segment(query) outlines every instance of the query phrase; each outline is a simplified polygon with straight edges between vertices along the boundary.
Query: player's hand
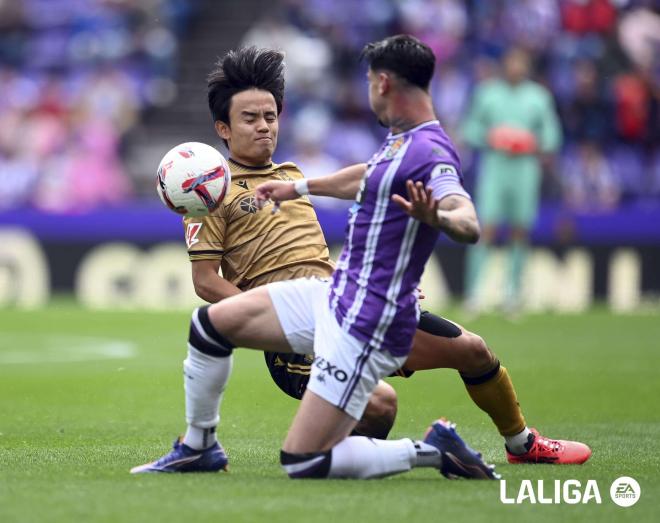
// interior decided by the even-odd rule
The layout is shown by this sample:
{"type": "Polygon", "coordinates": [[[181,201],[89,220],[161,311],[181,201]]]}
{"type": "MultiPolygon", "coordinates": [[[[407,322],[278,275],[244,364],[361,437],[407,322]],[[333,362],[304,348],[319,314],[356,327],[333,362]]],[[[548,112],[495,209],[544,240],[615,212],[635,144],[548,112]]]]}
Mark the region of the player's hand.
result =
{"type": "Polygon", "coordinates": [[[257,207],[260,209],[270,201],[273,201],[275,205],[273,212],[275,212],[279,207],[280,202],[287,200],[297,199],[300,195],[295,190],[293,182],[281,181],[268,181],[258,186],[255,190],[255,198],[257,207]]]}
{"type": "Polygon", "coordinates": [[[400,206],[410,216],[435,228],[439,228],[438,211],[439,200],[434,199],[431,188],[425,188],[421,181],[414,183],[409,179],[406,184],[409,200],[407,200],[401,196],[396,194],[392,195],[392,200],[400,206]]]}

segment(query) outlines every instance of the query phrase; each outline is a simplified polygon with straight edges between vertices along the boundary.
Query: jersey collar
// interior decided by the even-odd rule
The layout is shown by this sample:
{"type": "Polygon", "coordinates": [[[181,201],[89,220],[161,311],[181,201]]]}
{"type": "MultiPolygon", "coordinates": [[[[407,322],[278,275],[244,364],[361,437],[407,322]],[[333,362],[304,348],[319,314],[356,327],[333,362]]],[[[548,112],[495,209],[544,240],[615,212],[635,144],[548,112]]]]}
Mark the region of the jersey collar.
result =
{"type": "Polygon", "coordinates": [[[402,132],[396,134],[388,133],[387,139],[397,138],[409,133],[414,132],[425,127],[435,124],[439,124],[439,120],[435,119],[420,124],[412,128],[402,132]]]}
{"type": "Polygon", "coordinates": [[[272,162],[266,165],[260,166],[249,166],[241,163],[231,158],[228,158],[229,162],[234,165],[241,168],[242,169],[250,171],[260,171],[264,170],[271,169],[273,166],[272,162]]]}

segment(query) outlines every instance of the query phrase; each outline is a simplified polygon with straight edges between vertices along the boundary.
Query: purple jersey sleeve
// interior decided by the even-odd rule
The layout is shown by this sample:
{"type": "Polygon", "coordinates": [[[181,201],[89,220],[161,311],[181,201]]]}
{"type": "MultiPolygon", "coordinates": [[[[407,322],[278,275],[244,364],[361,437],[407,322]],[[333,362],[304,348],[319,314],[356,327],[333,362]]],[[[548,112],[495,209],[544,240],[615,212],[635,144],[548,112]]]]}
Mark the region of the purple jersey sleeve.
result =
{"type": "Polygon", "coordinates": [[[469,194],[464,190],[461,179],[455,166],[447,163],[440,163],[436,165],[431,173],[428,185],[432,190],[435,199],[440,200],[449,195],[459,195],[471,199],[469,194]]]}

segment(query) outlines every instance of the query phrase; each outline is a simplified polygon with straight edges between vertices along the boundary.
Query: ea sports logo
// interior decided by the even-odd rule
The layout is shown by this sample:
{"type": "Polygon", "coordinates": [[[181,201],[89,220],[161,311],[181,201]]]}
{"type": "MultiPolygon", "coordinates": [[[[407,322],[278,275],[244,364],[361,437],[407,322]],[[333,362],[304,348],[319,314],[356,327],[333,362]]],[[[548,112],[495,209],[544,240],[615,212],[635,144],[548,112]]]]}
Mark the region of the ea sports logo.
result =
{"type": "Polygon", "coordinates": [[[624,476],[616,479],[612,484],[610,491],[611,498],[615,504],[624,507],[629,507],[635,504],[639,500],[641,493],[641,489],[639,483],[631,477],[624,476]]]}

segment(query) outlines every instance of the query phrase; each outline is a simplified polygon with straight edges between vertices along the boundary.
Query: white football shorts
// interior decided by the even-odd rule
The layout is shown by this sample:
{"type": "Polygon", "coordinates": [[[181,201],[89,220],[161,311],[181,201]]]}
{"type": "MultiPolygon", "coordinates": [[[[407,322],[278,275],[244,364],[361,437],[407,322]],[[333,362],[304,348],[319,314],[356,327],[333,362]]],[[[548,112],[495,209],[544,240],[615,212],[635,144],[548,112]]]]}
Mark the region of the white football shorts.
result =
{"type": "Polygon", "coordinates": [[[402,366],[407,356],[395,357],[385,350],[377,350],[370,344],[359,340],[341,328],[329,306],[328,300],[329,282],[314,277],[271,283],[266,286],[286,337],[294,352],[302,354],[314,354],[308,389],[344,411],[356,420],[361,418],[373,389],[381,378],[388,376],[402,366]]]}

